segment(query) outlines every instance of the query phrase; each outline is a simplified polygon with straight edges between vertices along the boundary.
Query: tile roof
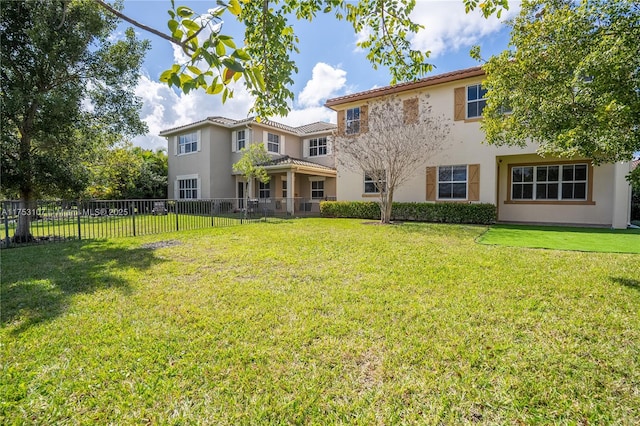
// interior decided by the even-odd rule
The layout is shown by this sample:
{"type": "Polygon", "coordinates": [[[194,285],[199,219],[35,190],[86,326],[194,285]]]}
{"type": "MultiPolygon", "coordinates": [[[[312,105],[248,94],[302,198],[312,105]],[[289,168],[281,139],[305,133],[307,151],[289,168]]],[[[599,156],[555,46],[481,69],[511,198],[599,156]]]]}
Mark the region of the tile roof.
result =
{"type": "Polygon", "coordinates": [[[339,105],[355,101],[363,100],[421,88],[472,77],[481,76],[485,74],[484,70],[479,66],[463,69],[428,77],[415,81],[402,83],[391,86],[382,87],[326,100],[325,106],[330,108],[339,105]]]}
{"type": "Polygon", "coordinates": [[[279,157],[269,161],[261,164],[261,165],[266,167],[268,166],[291,165],[297,165],[335,171],[337,169],[330,167],[326,166],[312,162],[299,159],[295,158],[285,155],[286,156],[279,157]]]}
{"type": "Polygon", "coordinates": [[[289,126],[275,121],[269,120],[257,121],[255,117],[251,117],[240,120],[232,119],[220,116],[213,116],[202,120],[173,128],[161,131],[159,136],[165,136],[179,131],[185,129],[207,124],[211,124],[231,128],[243,125],[252,124],[261,125],[278,129],[301,136],[314,133],[323,132],[328,132],[336,129],[336,125],[331,123],[323,122],[317,122],[295,127],[289,126]]]}

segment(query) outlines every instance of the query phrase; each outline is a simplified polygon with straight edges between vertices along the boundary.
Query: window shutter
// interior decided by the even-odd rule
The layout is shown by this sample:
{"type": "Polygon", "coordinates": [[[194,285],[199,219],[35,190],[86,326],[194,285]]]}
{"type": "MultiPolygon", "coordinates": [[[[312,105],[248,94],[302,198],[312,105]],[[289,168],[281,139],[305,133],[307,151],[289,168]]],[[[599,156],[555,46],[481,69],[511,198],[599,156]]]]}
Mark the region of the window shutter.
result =
{"type": "Polygon", "coordinates": [[[403,108],[404,124],[414,124],[418,122],[419,111],[419,107],[418,98],[413,98],[409,99],[405,99],[403,102],[403,108]]]}
{"type": "Polygon", "coordinates": [[[279,153],[283,155],[285,154],[285,135],[281,135],[279,138],[280,140],[279,153]]]}
{"type": "Polygon", "coordinates": [[[264,144],[265,148],[266,150],[268,146],[268,133],[267,131],[263,131],[263,136],[262,143],[264,144]]]}
{"type": "Polygon", "coordinates": [[[345,114],[345,110],[341,110],[337,112],[337,133],[340,135],[344,135],[345,133],[346,119],[345,114]]]}
{"type": "Polygon", "coordinates": [[[480,190],[479,186],[480,182],[480,172],[479,174],[480,164],[472,164],[468,166],[468,192],[467,197],[469,201],[479,201],[480,190]]]}
{"type": "Polygon", "coordinates": [[[436,195],[437,181],[436,177],[437,167],[426,167],[426,201],[436,201],[436,195]]]}
{"type": "Polygon", "coordinates": [[[201,151],[202,139],[201,134],[201,130],[198,130],[197,133],[197,151],[199,152],[201,151]]]}
{"type": "Polygon", "coordinates": [[[454,121],[464,120],[466,116],[465,112],[466,96],[465,92],[466,88],[464,87],[459,87],[454,89],[454,121]]]}
{"type": "Polygon", "coordinates": [[[232,152],[236,152],[237,150],[237,131],[232,131],[232,137],[231,148],[232,152]]]}
{"type": "Polygon", "coordinates": [[[310,145],[309,139],[304,139],[303,142],[303,158],[305,158],[309,157],[309,143],[310,145]]]}
{"type": "Polygon", "coordinates": [[[330,137],[327,137],[327,155],[333,154],[332,153],[332,149],[333,145],[332,141],[330,137]]]}
{"type": "Polygon", "coordinates": [[[176,178],[174,182],[174,199],[178,199],[179,197],[179,180],[176,178]]]}
{"type": "Polygon", "coordinates": [[[177,156],[178,154],[178,136],[172,136],[170,140],[171,140],[174,148],[174,155],[177,156]]]}
{"type": "Polygon", "coordinates": [[[360,108],[360,133],[367,133],[368,131],[368,106],[363,104],[360,108]]]}

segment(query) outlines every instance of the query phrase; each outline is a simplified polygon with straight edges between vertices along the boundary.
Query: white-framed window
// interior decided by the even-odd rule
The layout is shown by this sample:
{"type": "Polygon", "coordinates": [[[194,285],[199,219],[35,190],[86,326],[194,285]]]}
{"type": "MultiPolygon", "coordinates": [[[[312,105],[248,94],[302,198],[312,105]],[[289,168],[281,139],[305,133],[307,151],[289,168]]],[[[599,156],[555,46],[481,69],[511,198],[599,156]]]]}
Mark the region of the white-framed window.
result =
{"type": "Polygon", "coordinates": [[[356,134],[360,132],[360,107],[354,107],[356,108],[347,109],[345,114],[346,120],[346,125],[345,129],[346,134],[356,134]]]}
{"type": "Polygon", "coordinates": [[[186,179],[177,179],[178,185],[178,199],[198,199],[198,190],[199,192],[198,183],[198,178],[190,178],[186,179]]]}
{"type": "Polygon", "coordinates": [[[238,130],[236,133],[236,150],[239,151],[245,148],[246,144],[246,131],[244,130],[238,130]]]}
{"type": "Polygon", "coordinates": [[[268,199],[270,198],[271,180],[266,183],[264,183],[260,181],[259,184],[259,198],[262,199],[268,199]]]}
{"type": "Polygon", "coordinates": [[[287,198],[287,194],[288,190],[287,186],[287,182],[286,180],[282,180],[282,198],[287,198]]]}
{"type": "Polygon", "coordinates": [[[438,199],[456,200],[457,199],[467,199],[467,192],[468,174],[466,165],[453,165],[449,166],[438,166],[438,199]]]}
{"type": "Polygon", "coordinates": [[[588,196],[588,164],[571,164],[535,165],[514,166],[511,169],[511,200],[549,200],[586,201],[588,196]]]}
{"type": "Polygon", "coordinates": [[[380,172],[381,173],[365,173],[364,178],[364,194],[376,194],[386,190],[386,180],[380,177],[384,176],[384,173],[380,172]]]}
{"type": "Polygon", "coordinates": [[[276,134],[268,133],[267,139],[267,151],[273,153],[279,153],[280,151],[280,136],[276,134]]]}
{"type": "Polygon", "coordinates": [[[178,135],[178,154],[185,154],[194,152],[198,151],[198,133],[196,132],[182,135],[178,135]]]}
{"type": "Polygon", "coordinates": [[[317,180],[319,181],[312,181],[311,184],[311,198],[314,199],[323,199],[324,197],[324,184],[325,182],[321,180],[317,180]]]}
{"type": "Polygon", "coordinates": [[[314,138],[309,140],[309,157],[322,156],[327,155],[327,137],[321,137],[319,138],[314,138]]]}
{"type": "Polygon", "coordinates": [[[483,110],[486,105],[486,97],[487,89],[482,88],[481,84],[467,86],[466,113],[466,118],[475,118],[482,117],[483,110]]]}

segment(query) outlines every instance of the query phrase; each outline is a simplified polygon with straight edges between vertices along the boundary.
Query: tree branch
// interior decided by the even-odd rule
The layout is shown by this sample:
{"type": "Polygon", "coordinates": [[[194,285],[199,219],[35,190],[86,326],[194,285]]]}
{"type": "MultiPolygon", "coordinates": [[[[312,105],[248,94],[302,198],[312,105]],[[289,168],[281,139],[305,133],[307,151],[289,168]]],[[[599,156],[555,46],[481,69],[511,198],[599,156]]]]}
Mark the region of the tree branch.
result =
{"type": "Polygon", "coordinates": [[[160,31],[139,22],[125,15],[119,11],[115,9],[110,5],[102,0],[94,0],[96,3],[116,16],[121,19],[141,29],[151,33],[159,37],[177,45],[181,47],[186,50],[193,51],[190,47],[183,42],[172,37],[160,31]]]}

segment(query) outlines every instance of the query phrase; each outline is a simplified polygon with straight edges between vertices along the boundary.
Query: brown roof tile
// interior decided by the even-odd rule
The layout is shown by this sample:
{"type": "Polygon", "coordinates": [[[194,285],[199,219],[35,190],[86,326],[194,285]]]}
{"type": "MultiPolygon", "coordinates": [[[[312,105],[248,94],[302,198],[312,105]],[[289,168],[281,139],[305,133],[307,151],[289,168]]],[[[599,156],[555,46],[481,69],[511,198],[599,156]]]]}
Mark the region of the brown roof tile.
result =
{"type": "Polygon", "coordinates": [[[435,85],[458,80],[472,77],[481,76],[485,74],[484,70],[479,66],[469,68],[450,72],[428,77],[415,81],[402,83],[391,86],[382,87],[326,100],[325,106],[331,108],[339,105],[356,101],[364,100],[406,91],[435,85]]]}

